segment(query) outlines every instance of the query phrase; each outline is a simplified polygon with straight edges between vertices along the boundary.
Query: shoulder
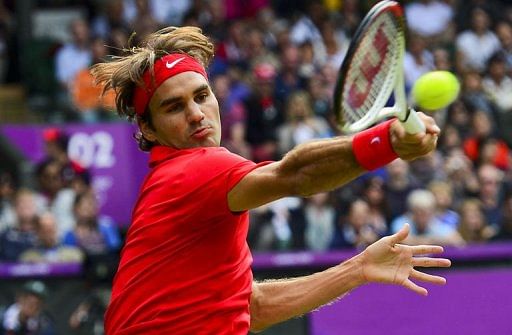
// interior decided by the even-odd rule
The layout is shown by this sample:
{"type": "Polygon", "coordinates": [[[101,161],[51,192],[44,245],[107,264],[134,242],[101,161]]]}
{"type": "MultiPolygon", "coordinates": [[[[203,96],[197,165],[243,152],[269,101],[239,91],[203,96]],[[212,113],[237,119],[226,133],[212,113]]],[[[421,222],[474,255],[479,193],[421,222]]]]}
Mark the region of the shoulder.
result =
{"type": "Polygon", "coordinates": [[[200,169],[213,169],[217,168],[228,167],[242,163],[252,163],[252,162],[238,155],[231,152],[223,147],[206,147],[202,148],[192,149],[183,153],[182,162],[188,166],[196,167],[200,169]]]}

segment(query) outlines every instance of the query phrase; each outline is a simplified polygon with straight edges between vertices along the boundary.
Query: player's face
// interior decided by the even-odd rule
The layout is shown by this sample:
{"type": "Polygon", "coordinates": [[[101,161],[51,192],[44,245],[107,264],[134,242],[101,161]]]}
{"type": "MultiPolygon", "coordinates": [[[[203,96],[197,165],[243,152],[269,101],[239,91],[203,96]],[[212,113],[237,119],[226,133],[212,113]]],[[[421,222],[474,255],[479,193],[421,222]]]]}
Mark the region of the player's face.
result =
{"type": "Polygon", "coordinates": [[[152,119],[153,129],[145,124],[141,124],[141,129],[146,139],[150,141],[180,149],[200,147],[220,146],[220,124],[219,105],[206,79],[198,73],[189,71],[181,73],[168,79],[158,87],[150,101],[149,106],[152,119]]]}

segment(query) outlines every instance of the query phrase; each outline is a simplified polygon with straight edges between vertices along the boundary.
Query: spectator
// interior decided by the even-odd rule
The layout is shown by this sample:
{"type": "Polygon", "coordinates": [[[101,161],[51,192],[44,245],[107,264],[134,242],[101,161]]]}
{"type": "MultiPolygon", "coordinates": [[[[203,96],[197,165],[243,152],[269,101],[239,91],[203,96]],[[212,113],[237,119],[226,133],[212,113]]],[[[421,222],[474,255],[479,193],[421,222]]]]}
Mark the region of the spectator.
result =
{"type": "Polygon", "coordinates": [[[363,16],[362,2],[358,0],[345,0],[340,7],[340,18],[336,20],[337,22],[345,32],[347,36],[353,36],[358,26],[362,20],[363,16]]]}
{"type": "Polygon", "coordinates": [[[234,20],[229,23],[227,35],[225,40],[221,41],[217,44],[217,51],[216,49],[217,59],[213,62],[223,61],[227,66],[236,64],[247,66],[246,62],[248,61],[245,46],[245,37],[246,25],[245,21],[239,20],[234,20]]]}
{"type": "Polygon", "coordinates": [[[79,335],[90,335],[88,334],[100,335],[104,334],[104,327],[103,320],[109,301],[111,293],[110,289],[105,290],[94,286],[86,297],[74,310],[69,319],[69,325],[74,334],[79,335]]]}
{"type": "Polygon", "coordinates": [[[467,103],[459,99],[449,106],[446,121],[446,125],[453,126],[456,130],[460,136],[462,140],[468,137],[470,133],[471,129],[471,124],[472,112],[469,107],[467,103]]]}
{"type": "MultiPolygon", "coordinates": [[[[280,29],[287,26],[287,21],[277,16],[273,8],[269,6],[264,6],[266,7],[261,8],[256,15],[256,25],[261,28],[264,34],[264,43],[269,50],[276,51],[278,42],[277,39],[277,35],[280,29]]],[[[257,1],[262,1],[266,2],[266,0],[254,0],[257,1]]]]}
{"type": "Polygon", "coordinates": [[[79,262],[83,261],[83,254],[78,248],[74,247],[65,246],[61,244],[58,234],[57,224],[54,217],[51,212],[46,212],[38,217],[36,228],[37,244],[34,248],[27,250],[21,254],[19,259],[21,262],[36,263],[56,263],[79,262]]]}
{"type": "Polygon", "coordinates": [[[443,164],[443,158],[440,152],[435,150],[424,156],[409,163],[410,168],[410,172],[422,188],[426,188],[429,183],[435,180],[441,180],[445,178],[444,172],[442,168],[443,164]]]}
{"type": "Polygon", "coordinates": [[[442,223],[436,216],[436,200],[434,196],[429,190],[419,189],[410,193],[407,199],[407,212],[393,220],[391,224],[391,230],[393,233],[399,230],[405,223],[409,223],[411,230],[408,238],[404,242],[408,244],[423,244],[436,243],[440,245],[462,245],[464,241],[455,228],[442,223]]]}
{"type": "Polygon", "coordinates": [[[349,206],[348,213],[345,220],[339,220],[340,224],[334,236],[331,246],[331,248],[337,249],[342,248],[352,248],[363,249],[380,238],[380,234],[371,223],[371,218],[369,214],[369,206],[364,200],[356,199],[349,206]]]}
{"type": "MultiPolygon", "coordinates": [[[[88,68],[79,71],[71,83],[71,92],[73,101],[75,106],[78,111],[78,117],[80,121],[90,123],[109,120],[116,116],[113,112],[115,109],[115,93],[112,89],[103,93],[104,87],[96,84],[88,68]]],[[[90,65],[103,61],[108,58],[107,49],[105,40],[98,38],[94,38],[91,44],[92,56],[92,61],[90,65]]]]}
{"type": "Polygon", "coordinates": [[[317,68],[317,62],[315,58],[316,51],[314,45],[308,41],[303,43],[303,44],[299,46],[299,51],[301,55],[300,66],[299,64],[298,72],[299,76],[308,79],[308,85],[312,77],[316,74],[317,68]]]}
{"type": "Polygon", "coordinates": [[[486,221],[488,224],[496,229],[501,221],[501,191],[502,191],[501,187],[503,179],[503,172],[491,164],[484,164],[478,168],[477,173],[479,184],[479,192],[478,197],[482,205],[486,221]]]}
{"type": "Polygon", "coordinates": [[[461,218],[458,230],[463,239],[468,243],[482,243],[487,241],[496,234],[496,230],[492,227],[488,225],[485,219],[480,202],[478,199],[467,198],[461,205],[459,210],[460,218],[461,218]]]}
{"type": "Polygon", "coordinates": [[[277,75],[275,82],[275,92],[277,98],[283,101],[287,101],[288,97],[295,91],[307,89],[307,78],[301,76],[299,72],[299,68],[301,64],[301,58],[300,49],[294,45],[288,45],[282,50],[280,59],[281,67],[277,75]]]}
{"type": "Polygon", "coordinates": [[[304,91],[298,91],[291,94],[287,102],[286,109],[287,122],[278,128],[279,148],[280,155],[283,155],[297,145],[316,139],[330,136],[330,130],[326,121],[322,118],[315,116],[313,112],[309,95],[304,91]]]}
{"type": "Polygon", "coordinates": [[[276,72],[275,68],[270,64],[265,63],[257,65],[254,69],[253,73],[255,81],[253,93],[246,98],[243,102],[247,117],[246,130],[246,140],[251,146],[253,159],[258,162],[278,158],[277,128],[284,122],[284,112],[281,100],[276,97],[274,92],[276,72]]]}
{"type": "Polygon", "coordinates": [[[506,143],[495,136],[491,116],[484,112],[480,111],[476,111],[472,118],[472,135],[465,140],[463,144],[464,151],[468,158],[473,162],[475,166],[479,166],[485,163],[493,164],[495,166],[503,170],[507,170],[509,166],[509,155],[510,151],[506,143]]]}
{"type": "Polygon", "coordinates": [[[235,97],[231,90],[231,79],[227,74],[222,74],[215,77],[213,80],[212,88],[217,98],[220,107],[221,113],[222,145],[229,149],[231,151],[247,158],[251,155],[249,146],[245,141],[245,131],[246,117],[245,110],[242,103],[235,97]]]}
{"type": "MultiPolygon", "coordinates": [[[[303,214],[305,218],[305,231],[304,236],[306,248],[309,250],[318,251],[323,251],[328,249],[332,241],[335,226],[336,212],[334,207],[330,203],[330,197],[329,193],[320,193],[314,195],[307,199],[303,207],[303,214]]],[[[293,226],[296,222],[291,222],[293,226]]]]}
{"type": "Polygon", "coordinates": [[[330,111],[331,97],[332,95],[328,85],[321,74],[315,74],[309,79],[308,92],[310,93],[312,100],[312,107],[315,115],[324,118],[330,125],[332,114],[330,111]]]}
{"type": "Polygon", "coordinates": [[[512,75],[512,24],[507,21],[502,21],[497,24],[496,29],[496,33],[499,40],[500,40],[501,48],[499,52],[502,54],[505,60],[507,74],[510,76],[512,75]]]}
{"type": "Polygon", "coordinates": [[[384,186],[384,180],[379,176],[374,175],[365,180],[362,192],[362,197],[367,203],[369,207],[369,221],[376,232],[378,232],[379,236],[383,236],[388,232],[389,209],[384,186]]]}
{"type": "Polygon", "coordinates": [[[443,1],[433,0],[422,0],[418,1],[412,1],[405,6],[405,12],[409,29],[416,34],[428,39],[430,44],[440,44],[453,40],[454,28],[452,24],[452,19],[454,15],[453,7],[452,9],[449,4],[443,1]]]}
{"type": "Polygon", "coordinates": [[[133,19],[130,23],[132,30],[137,34],[134,37],[134,45],[138,45],[146,36],[159,28],[159,24],[156,19],[153,12],[151,10],[151,5],[149,0],[135,0],[136,14],[133,19]]]}
{"type": "Polygon", "coordinates": [[[270,64],[277,68],[279,65],[279,60],[276,55],[269,50],[265,44],[263,31],[259,28],[254,26],[248,26],[245,32],[244,37],[244,50],[243,54],[245,55],[246,61],[245,65],[253,68],[261,64],[270,64]]]}
{"type": "Polygon", "coordinates": [[[461,135],[457,129],[452,124],[448,124],[443,127],[443,132],[439,138],[438,147],[439,150],[442,154],[444,158],[453,150],[459,149],[462,145],[462,140],[461,135]]]}
{"type": "Polygon", "coordinates": [[[436,47],[432,52],[435,70],[454,71],[452,59],[450,52],[446,48],[440,47],[436,47]]]}
{"type": "Polygon", "coordinates": [[[89,46],[90,40],[89,27],[86,21],[81,19],[73,20],[70,26],[70,30],[73,38],[72,42],[66,43],[57,53],[55,67],[57,79],[66,92],[70,89],[73,80],[79,71],[88,67],[91,63],[92,54],[89,46]]]}
{"type": "Polygon", "coordinates": [[[385,187],[390,213],[390,219],[393,219],[406,211],[406,200],[410,192],[419,187],[419,184],[410,173],[409,163],[400,159],[398,159],[386,166],[387,177],[385,180],[385,187]]]}
{"type": "Polygon", "coordinates": [[[498,115],[503,114],[512,113],[512,97],[510,93],[512,90],[512,80],[508,75],[506,71],[506,60],[503,54],[497,53],[490,57],[487,64],[488,68],[486,77],[482,81],[483,90],[497,109],[498,115]]]}
{"type": "Polygon", "coordinates": [[[37,216],[37,211],[35,197],[34,193],[27,189],[20,189],[16,194],[14,204],[15,216],[16,220],[14,226],[7,229],[0,233],[0,260],[10,262],[15,262],[23,252],[35,246],[36,245],[37,237],[35,233],[35,228],[37,216]]]}
{"type": "Polygon", "coordinates": [[[489,15],[484,9],[476,7],[471,12],[471,28],[460,33],[456,39],[457,61],[457,69],[459,73],[464,73],[467,69],[477,71],[482,73],[485,69],[487,61],[494,53],[498,51],[500,47],[500,43],[496,35],[490,28],[492,23],[489,15]]]}
{"type": "Polygon", "coordinates": [[[250,211],[250,215],[251,219],[254,224],[250,229],[248,239],[250,244],[260,251],[279,250],[301,250],[305,248],[304,233],[306,224],[300,199],[295,197],[286,197],[254,209],[250,211]]]}
{"type": "Polygon", "coordinates": [[[103,39],[107,40],[114,30],[119,29],[123,31],[129,31],[129,27],[128,23],[123,15],[124,11],[124,4],[123,0],[109,0],[103,4],[101,13],[95,16],[95,17],[92,21],[91,27],[94,35],[103,39]]]}
{"type": "Polygon", "coordinates": [[[322,37],[319,28],[318,28],[325,19],[326,14],[325,7],[321,3],[314,1],[308,3],[308,7],[306,13],[301,16],[292,26],[290,32],[290,39],[295,45],[299,45],[307,41],[314,42],[320,40],[322,37]]]}
{"type": "Polygon", "coordinates": [[[408,47],[404,56],[404,76],[406,88],[410,89],[419,77],[427,72],[434,70],[434,58],[431,52],[427,48],[426,42],[422,36],[411,34],[409,37],[408,47]]]}
{"type": "Polygon", "coordinates": [[[44,305],[45,301],[48,297],[48,292],[45,284],[40,281],[30,281],[23,285],[21,292],[19,293],[15,303],[8,307],[3,316],[3,327],[5,330],[5,335],[52,335],[57,334],[55,329],[54,322],[44,310],[44,305]]]}
{"type": "Polygon", "coordinates": [[[125,54],[129,44],[129,36],[128,31],[118,28],[114,28],[109,35],[107,42],[109,53],[110,55],[115,57],[118,56],[122,56],[125,54]]]}
{"type": "Polygon", "coordinates": [[[46,157],[43,160],[43,162],[47,160],[55,160],[61,167],[61,172],[64,184],[64,186],[72,189],[78,191],[89,186],[90,182],[90,176],[89,171],[82,167],[80,163],[68,155],[69,136],[61,129],[54,127],[44,129],[43,133],[44,145],[46,157]]]}
{"type": "Polygon", "coordinates": [[[65,187],[65,183],[63,173],[63,167],[61,163],[55,159],[49,158],[38,165],[36,169],[36,177],[39,187],[38,197],[37,201],[42,204],[43,208],[49,210],[55,215],[58,225],[59,236],[63,236],[64,233],[73,227],[73,215],[72,210],[75,193],[70,187],[65,187]]]}
{"type": "Polygon", "coordinates": [[[506,241],[512,241],[512,193],[508,193],[503,202],[502,207],[502,215],[500,224],[497,233],[493,238],[493,240],[506,241]]]}
{"type": "Polygon", "coordinates": [[[512,135],[509,133],[512,126],[512,97],[510,93],[512,90],[512,79],[507,73],[507,67],[505,55],[501,53],[497,53],[489,59],[488,66],[488,74],[483,80],[482,85],[484,91],[495,108],[496,113],[495,114],[500,138],[504,139],[508,144],[509,146],[512,145],[512,135]]]}
{"type": "Polygon", "coordinates": [[[67,245],[80,247],[87,254],[94,255],[116,253],[121,246],[121,241],[118,230],[114,223],[109,217],[100,215],[98,210],[96,197],[92,191],[88,191],[77,195],[74,202],[75,228],[67,233],[64,237],[64,244],[67,245]]]}
{"type": "MultiPolygon", "coordinates": [[[[492,104],[485,93],[483,89],[482,76],[477,71],[469,70],[464,73],[462,80],[462,95],[461,93],[462,101],[466,104],[465,108],[473,110],[481,110],[491,115],[494,111],[492,104]]],[[[461,108],[463,106],[457,106],[457,108],[461,108]]]]}
{"type": "Polygon", "coordinates": [[[3,84],[7,82],[8,69],[11,64],[9,58],[10,40],[9,42],[11,36],[14,31],[15,23],[14,17],[7,7],[4,5],[4,1],[1,1],[0,4],[0,84],[3,84]]]}
{"type": "Polygon", "coordinates": [[[234,0],[224,0],[225,7],[227,12],[226,17],[229,20],[234,18],[238,18],[242,17],[251,18],[256,16],[262,9],[267,8],[269,1],[267,0],[250,0],[243,2],[238,1],[234,0]]]}
{"type": "Polygon", "coordinates": [[[429,184],[428,188],[434,196],[436,201],[436,218],[442,223],[454,229],[458,228],[460,219],[459,214],[453,210],[453,191],[452,186],[449,182],[443,181],[434,181],[429,184]]]}
{"type": "Polygon", "coordinates": [[[343,30],[337,30],[333,20],[326,20],[320,25],[323,44],[317,43],[313,44],[314,46],[315,57],[318,64],[327,64],[335,68],[339,68],[343,61],[348,50],[349,44],[349,40],[343,30]]]}
{"type": "Polygon", "coordinates": [[[450,151],[447,156],[443,168],[446,174],[446,179],[449,180],[453,190],[453,207],[456,209],[467,196],[477,196],[479,185],[477,177],[473,169],[473,164],[459,147],[450,151]]]}
{"type": "Polygon", "coordinates": [[[275,239],[274,232],[271,221],[274,214],[273,213],[267,204],[251,210],[249,214],[251,224],[249,225],[248,238],[247,236],[248,243],[252,250],[259,251],[267,251],[273,249],[273,244],[275,239]]]}
{"type": "Polygon", "coordinates": [[[13,199],[15,192],[16,188],[12,177],[10,173],[0,171],[0,232],[4,231],[6,228],[11,227],[15,224],[15,213],[13,207],[13,199]]]}

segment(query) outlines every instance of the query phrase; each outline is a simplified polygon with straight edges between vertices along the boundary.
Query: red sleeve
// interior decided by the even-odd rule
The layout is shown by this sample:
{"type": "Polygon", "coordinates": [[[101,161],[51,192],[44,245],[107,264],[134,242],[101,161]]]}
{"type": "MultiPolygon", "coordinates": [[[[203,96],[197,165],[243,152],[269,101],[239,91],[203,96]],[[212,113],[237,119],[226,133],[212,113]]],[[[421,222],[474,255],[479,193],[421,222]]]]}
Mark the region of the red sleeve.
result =
{"type": "Polygon", "coordinates": [[[204,199],[198,207],[213,213],[219,211],[226,213],[226,210],[230,212],[227,200],[227,195],[232,188],[244,177],[253,170],[261,166],[271,163],[270,161],[264,162],[257,164],[238,155],[231,153],[226,148],[206,148],[204,153],[197,156],[196,159],[191,160],[191,165],[185,169],[191,173],[187,173],[188,185],[196,185],[189,191],[194,193],[196,199],[204,199]]]}

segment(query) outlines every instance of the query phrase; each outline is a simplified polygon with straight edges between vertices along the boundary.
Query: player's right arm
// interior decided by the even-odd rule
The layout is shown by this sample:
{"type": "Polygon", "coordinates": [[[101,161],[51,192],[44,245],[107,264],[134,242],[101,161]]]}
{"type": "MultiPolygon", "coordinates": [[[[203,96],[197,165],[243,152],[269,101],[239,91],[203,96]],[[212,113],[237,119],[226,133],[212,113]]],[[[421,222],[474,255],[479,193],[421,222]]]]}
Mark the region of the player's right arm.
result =
{"type": "Polygon", "coordinates": [[[428,294],[428,290],[412,281],[421,281],[431,284],[443,284],[447,281],[442,277],[425,273],[414,267],[449,267],[452,263],[447,259],[425,256],[442,253],[443,248],[439,246],[429,245],[408,246],[401,244],[410,231],[408,225],[393,235],[382,238],[368,247],[365,251],[342,263],[326,270],[307,276],[263,282],[253,284],[250,304],[251,326],[252,331],[261,331],[277,323],[302,315],[318,308],[342,296],[361,285],[372,282],[376,282],[399,285],[424,296],[428,294]]]}
{"type": "MultiPolygon", "coordinates": [[[[237,211],[252,209],[286,196],[308,196],[313,194],[332,190],[344,184],[365,172],[365,169],[358,164],[352,148],[353,136],[343,136],[330,139],[319,140],[299,145],[285,155],[283,159],[277,162],[260,167],[252,171],[233,187],[228,194],[228,202],[230,210],[237,211]]],[[[407,134],[400,122],[396,121],[391,124],[390,131],[390,136],[392,148],[401,158],[409,160],[425,155],[435,148],[439,129],[432,118],[420,113],[420,117],[426,125],[426,133],[407,134]]]]}

